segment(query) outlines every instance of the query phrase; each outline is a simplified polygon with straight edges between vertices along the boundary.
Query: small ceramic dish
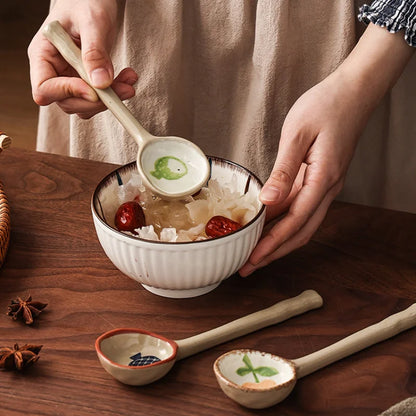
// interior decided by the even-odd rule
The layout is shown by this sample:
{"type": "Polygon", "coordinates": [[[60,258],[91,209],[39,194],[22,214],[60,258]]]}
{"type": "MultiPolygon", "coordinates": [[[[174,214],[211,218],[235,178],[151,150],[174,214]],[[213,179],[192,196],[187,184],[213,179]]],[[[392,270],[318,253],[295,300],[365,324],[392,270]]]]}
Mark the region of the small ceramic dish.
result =
{"type": "Polygon", "coordinates": [[[234,273],[245,263],[260,237],[265,219],[265,208],[258,199],[262,184],[258,178],[242,166],[221,158],[209,157],[211,165],[211,178],[217,179],[219,184],[234,183],[241,194],[249,193],[257,202],[257,211],[253,219],[237,231],[220,237],[201,241],[179,242],[163,242],[146,240],[120,232],[111,226],[105,213],[109,211],[108,205],[120,184],[128,181],[136,167],[134,162],[117,169],[108,175],[99,183],[92,197],[92,214],[98,238],[107,256],[120,271],[138,282],[151,292],[165,297],[182,298],[198,296],[209,292],[234,273]]]}

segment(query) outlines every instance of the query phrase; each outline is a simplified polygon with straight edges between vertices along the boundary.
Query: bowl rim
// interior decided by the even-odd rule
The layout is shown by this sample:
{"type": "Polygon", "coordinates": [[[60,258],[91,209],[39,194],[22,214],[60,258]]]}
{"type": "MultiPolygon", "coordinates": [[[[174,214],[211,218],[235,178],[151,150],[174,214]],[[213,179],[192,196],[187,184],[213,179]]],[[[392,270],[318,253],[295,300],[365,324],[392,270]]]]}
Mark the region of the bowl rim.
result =
{"type": "MultiPolygon", "coordinates": [[[[126,168],[136,163],[135,160],[124,165],[122,165],[113,170],[109,173],[99,182],[94,191],[91,200],[91,209],[94,217],[106,228],[111,232],[116,234],[118,236],[122,236],[132,240],[133,241],[140,241],[148,244],[167,245],[173,246],[195,244],[213,242],[232,236],[248,228],[260,218],[265,210],[265,205],[261,203],[261,206],[257,214],[249,222],[239,229],[228,234],[210,239],[194,241],[171,242],[151,240],[138,237],[124,233],[112,227],[105,221],[101,217],[97,211],[94,202],[96,198],[99,202],[98,195],[99,189],[113,176],[121,169],[126,168]]],[[[211,165],[212,161],[225,162],[247,172],[250,178],[251,176],[262,187],[263,183],[257,176],[248,169],[237,163],[221,157],[206,155],[211,165]]]]}

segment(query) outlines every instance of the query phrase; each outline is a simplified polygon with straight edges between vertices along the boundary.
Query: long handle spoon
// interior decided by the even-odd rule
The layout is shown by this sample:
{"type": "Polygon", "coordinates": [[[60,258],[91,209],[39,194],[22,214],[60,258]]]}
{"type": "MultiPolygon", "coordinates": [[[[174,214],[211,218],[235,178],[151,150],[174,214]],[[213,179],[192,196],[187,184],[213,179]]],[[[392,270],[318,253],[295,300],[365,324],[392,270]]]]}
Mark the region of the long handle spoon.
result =
{"type": "Polygon", "coordinates": [[[214,364],[214,371],[221,388],[228,397],[249,408],[266,408],[278,403],[283,400],[290,394],[299,378],[306,376],[326,366],[372,345],[394,336],[416,325],[416,302],[406,309],[387,318],[373,325],[363,329],[325,348],[300,358],[290,360],[271,354],[253,350],[235,350],[224,354],[217,359],[214,364]],[[251,383],[246,379],[255,376],[255,383],[251,383]]]}
{"type": "Polygon", "coordinates": [[[308,290],[295,297],[280,302],[266,309],[251,314],[221,326],[195,336],[177,341],[171,340],[159,335],[140,329],[121,328],[109,331],[97,338],[95,345],[98,357],[104,369],[121,382],[132,385],[145,385],[157,380],[164,376],[173,366],[176,360],[180,360],[212,347],[260,329],[280,322],[305,312],[322,306],[323,301],[320,295],[312,290],[308,290]]]}
{"type": "Polygon", "coordinates": [[[43,30],[44,35],[58,50],[67,62],[77,71],[81,78],[93,88],[101,100],[136,141],[138,145],[137,167],[145,185],[156,194],[168,199],[180,198],[194,193],[201,189],[208,179],[210,174],[210,165],[207,158],[200,148],[190,141],[183,138],[173,136],[159,137],[153,135],[146,131],[129,110],[122,102],[112,88],[100,89],[92,87],[88,75],[83,66],[80,50],[58,21],[53,21],[46,25],[43,30]]]}

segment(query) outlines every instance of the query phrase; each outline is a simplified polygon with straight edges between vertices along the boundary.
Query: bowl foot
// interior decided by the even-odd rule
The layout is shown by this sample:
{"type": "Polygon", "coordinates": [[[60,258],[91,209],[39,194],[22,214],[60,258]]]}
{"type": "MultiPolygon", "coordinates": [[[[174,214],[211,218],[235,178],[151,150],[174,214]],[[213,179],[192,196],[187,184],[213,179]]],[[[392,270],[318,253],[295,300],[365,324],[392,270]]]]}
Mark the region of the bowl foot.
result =
{"type": "Polygon", "coordinates": [[[218,286],[219,286],[220,282],[212,285],[206,286],[201,288],[187,289],[174,290],[168,289],[163,289],[157,288],[143,284],[141,285],[148,291],[159,296],[171,298],[188,298],[200,296],[208,293],[213,290],[218,286]]]}

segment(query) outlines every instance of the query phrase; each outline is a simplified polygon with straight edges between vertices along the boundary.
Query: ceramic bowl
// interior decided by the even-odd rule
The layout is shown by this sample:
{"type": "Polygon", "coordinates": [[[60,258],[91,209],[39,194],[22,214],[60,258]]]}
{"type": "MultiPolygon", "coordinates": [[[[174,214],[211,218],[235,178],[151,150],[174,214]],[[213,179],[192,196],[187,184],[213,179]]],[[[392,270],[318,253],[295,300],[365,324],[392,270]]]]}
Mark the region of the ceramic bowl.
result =
{"type": "Polygon", "coordinates": [[[141,284],[152,293],[165,297],[184,298],[197,296],[210,292],[224,280],[236,272],[247,260],[259,239],[263,228],[265,216],[265,208],[257,198],[262,186],[260,180],[244,167],[221,158],[209,157],[211,165],[211,178],[217,179],[219,183],[235,183],[238,191],[243,194],[248,193],[252,194],[258,202],[257,213],[252,220],[236,232],[216,238],[199,241],[185,242],[164,242],[141,239],[121,232],[110,226],[105,217],[107,199],[111,200],[110,195],[116,193],[120,183],[126,183],[133,172],[137,172],[135,162],[128,164],[113,171],[100,182],[92,197],[92,214],[97,235],[102,247],[109,258],[119,270],[141,284]]]}

